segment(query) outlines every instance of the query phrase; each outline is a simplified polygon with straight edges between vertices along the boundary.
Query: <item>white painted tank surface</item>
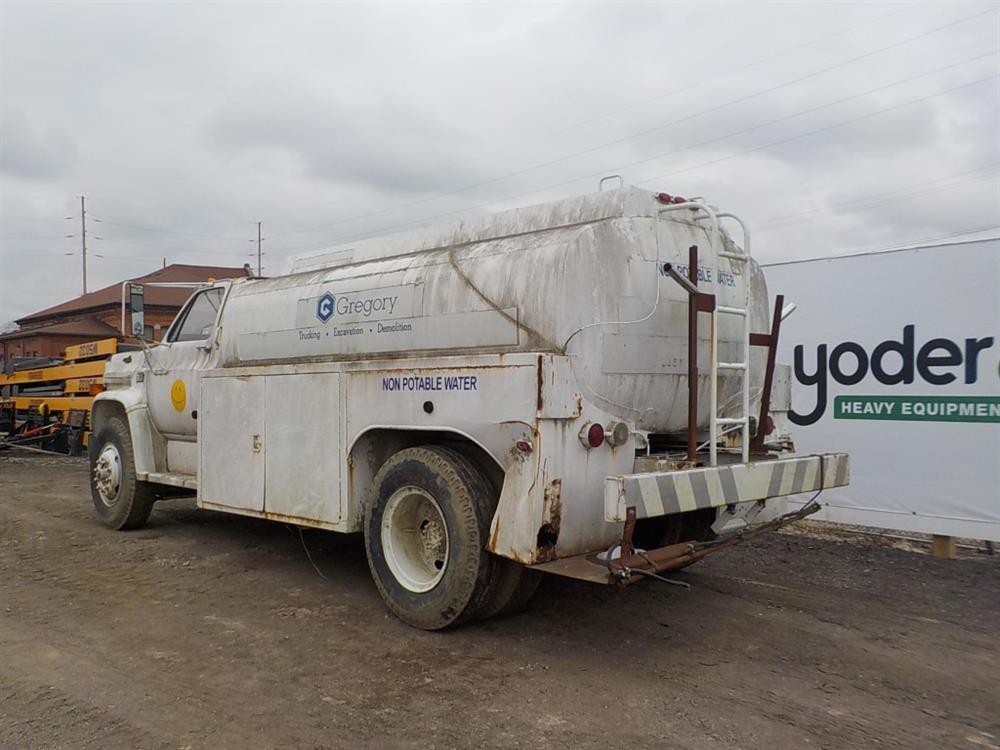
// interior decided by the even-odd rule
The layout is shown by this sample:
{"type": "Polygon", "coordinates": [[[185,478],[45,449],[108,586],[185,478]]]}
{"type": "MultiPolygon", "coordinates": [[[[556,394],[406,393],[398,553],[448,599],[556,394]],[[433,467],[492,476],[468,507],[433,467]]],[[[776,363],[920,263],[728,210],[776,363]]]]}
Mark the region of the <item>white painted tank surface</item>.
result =
{"type": "MultiPolygon", "coordinates": [[[[687,209],[665,211],[655,192],[625,188],[357,242],[289,259],[286,276],[235,282],[220,323],[221,366],[306,361],[412,358],[430,353],[460,356],[491,352],[558,352],[570,356],[580,394],[599,407],[652,433],[677,432],[686,428],[688,294],[662,271],[665,263],[675,263],[686,274],[689,246],[698,245],[700,285],[716,293],[718,304],[743,308],[747,268],[752,279],[751,310],[752,331],[768,331],[767,289],[759,266],[717,256],[718,249],[738,250],[723,226],[713,247],[712,223],[704,212],[687,209]]],[[[742,321],[734,315],[718,315],[720,361],[742,360],[742,321]]],[[[699,314],[701,391],[699,424],[709,422],[707,388],[709,315],[699,314]]],[[[738,375],[720,381],[720,414],[739,412],[738,375]]],[[[763,349],[752,356],[752,394],[757,394],[763,370],[763,349]]]]}

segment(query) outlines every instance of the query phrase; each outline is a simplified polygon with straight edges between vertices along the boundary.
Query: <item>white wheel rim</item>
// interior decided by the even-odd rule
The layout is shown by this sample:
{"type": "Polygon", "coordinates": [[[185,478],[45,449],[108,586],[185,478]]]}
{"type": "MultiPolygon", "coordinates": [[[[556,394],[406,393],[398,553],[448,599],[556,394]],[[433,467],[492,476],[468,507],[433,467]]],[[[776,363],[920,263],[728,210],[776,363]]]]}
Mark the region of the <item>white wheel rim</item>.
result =
{"type": "Polygon", "coordinates": [[[94,483],[102,502],[109,507],[113,506],[117,501],[121,488],[121,458],[118,450],[114,445],[109,443],[102,448],[94,467],[94,483]]]}
{"type": "Polygon", "coordinates": [[[417,593],[424,593],[434,588],[442,578],[447,568],[449,548],[448,531],[441,508],[433,497],[422,489],[410,486],[397,490],[389,499],[382,517],[380,538],[385,560],[394,578],[407,590],[417,593]]]}

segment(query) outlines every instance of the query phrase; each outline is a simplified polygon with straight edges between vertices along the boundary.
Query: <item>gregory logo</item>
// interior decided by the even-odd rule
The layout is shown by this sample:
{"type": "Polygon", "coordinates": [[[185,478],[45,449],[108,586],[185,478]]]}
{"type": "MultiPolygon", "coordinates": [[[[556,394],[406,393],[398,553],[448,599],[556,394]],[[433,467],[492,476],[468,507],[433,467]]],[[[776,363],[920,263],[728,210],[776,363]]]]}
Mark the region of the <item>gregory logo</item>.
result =
{"type": "Polygon", "coordinates": [[[316,306],[316,316],[321,322],[326,323],[335,315],[345,317],[351,320],[388,317],[392,316],[399,300],[399,295],[379,295],[375,293],[351,293],[335,296],[329,292],[326,292],[317,299],[316,306]]]}
{"type": "MultiPolygon", "coordinates": [[[[978,381],[980,355],[994,346],[994,337],[966,338],[961,343],[945,338],[933,338],[916,347],[915,325],[905,325],[900,340],[889,339],[877,344],[870,353],[859,343],[851,341],[840,343],[828,352],[827,344],[817,345],[814,364],[807,365],[805,347],[798,344],[794,350],[794,378],[812,393],[813,410],[802,414],[791,411],[788,416],[796,425],[810,425],[822,418],[828,407],[828,386],[830,378],[844,386],[855,386],[870,376],[883,385],[913,384],[918,378],[931,386],[942,386],[954,383],[974,384],[978,381]]],[[[839,395],[835,400],[834,419],[886,419],[890,420],[1000,422],[1000,396],[905,396],[839,395]]]]}
{"type": "Polygon", "coordinates": [[[318,299],[316,313],[317,317],[321,322],[326,323],[334,314],[336,299],[333,295],[327,292],[318,299]]]}

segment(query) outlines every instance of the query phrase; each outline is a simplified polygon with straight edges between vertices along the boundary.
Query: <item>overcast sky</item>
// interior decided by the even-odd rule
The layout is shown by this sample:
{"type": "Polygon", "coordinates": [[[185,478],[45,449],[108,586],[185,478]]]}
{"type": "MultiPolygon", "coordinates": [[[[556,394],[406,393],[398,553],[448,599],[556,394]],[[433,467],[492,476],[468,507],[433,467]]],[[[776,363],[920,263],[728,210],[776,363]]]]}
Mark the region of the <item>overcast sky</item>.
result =
{"type": "Polygon", "coordinates": [[[71,3],[0,1],[0,324],[78,295],[81,291],[79,195],[87,196],[90,259],[89,289],[152,271],[166,261],[240,266],[252,258],[258,220],[263,222],[265,273],[279,273],[287,253],[335,244],[342,240],[592,192],[600,175],[621,172],[627,183],[683,195],[701,195],[750,222],[755,255],[766,261],[997,235],[1000,222],[1000,5],[995,2],[887,3],[593,3],[589,4],[71,3]]]}

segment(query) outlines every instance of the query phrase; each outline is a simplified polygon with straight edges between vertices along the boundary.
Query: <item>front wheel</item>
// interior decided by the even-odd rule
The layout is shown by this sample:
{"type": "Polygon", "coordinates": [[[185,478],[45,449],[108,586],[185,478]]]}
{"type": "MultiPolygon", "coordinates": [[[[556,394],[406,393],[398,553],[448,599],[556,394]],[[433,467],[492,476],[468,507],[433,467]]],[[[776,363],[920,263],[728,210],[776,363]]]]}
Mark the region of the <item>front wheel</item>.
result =
{"type": "Polygon", "coordinates": [[[496,575],[497,559],[485,549],[496,499],[485,476],[462,454],[442,446],[405,448],[388,460],[377,473],[373,497],[365,509],[364,528],[367,557],[376,586],[390,610],[404,622],[422,629],[437,630],[453,626],[479,615],[488,601],[496,575]]]}
{"type": "Polygon", "coordinates": [[[154,500],[154,494],[150,485],[137,479],[130,430],[120,417],[111,417],[92,437],[89,447],[90,459],[90,480],[93,504],[97,514],[103,524],[117,530],[138,529],[145,524],[151,511],[154,500]]]}

